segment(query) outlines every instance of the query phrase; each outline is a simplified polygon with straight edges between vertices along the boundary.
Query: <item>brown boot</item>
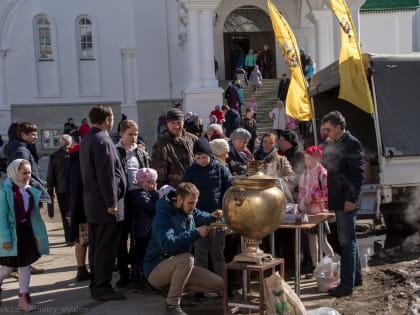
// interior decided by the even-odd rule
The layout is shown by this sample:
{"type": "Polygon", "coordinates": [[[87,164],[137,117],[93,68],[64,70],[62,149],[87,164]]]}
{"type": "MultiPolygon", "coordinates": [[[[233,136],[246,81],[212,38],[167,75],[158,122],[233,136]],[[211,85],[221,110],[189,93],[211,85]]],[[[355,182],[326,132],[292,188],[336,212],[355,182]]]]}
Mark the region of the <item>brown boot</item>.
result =
{"type": "Polygon", "coordinates": [[[30,312],[34,311],[35,310],[35,306],[31,304],[31,298],[29,294],[30,293],[21,293],[23,294],[19,294],[19,298],[17,308],[19,311],[30,312]]]}

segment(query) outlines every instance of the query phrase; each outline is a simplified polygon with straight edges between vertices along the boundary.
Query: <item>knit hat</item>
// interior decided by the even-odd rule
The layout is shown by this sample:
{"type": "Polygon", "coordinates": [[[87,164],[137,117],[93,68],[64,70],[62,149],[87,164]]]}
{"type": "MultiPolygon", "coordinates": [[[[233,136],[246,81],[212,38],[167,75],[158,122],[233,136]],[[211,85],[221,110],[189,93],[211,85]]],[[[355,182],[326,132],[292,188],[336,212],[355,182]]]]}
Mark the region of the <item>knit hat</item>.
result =
{"type": "Polygon", "coordinates": [[[139,169],[136,175],[136,178],[137,182],[146,181],[156,181],[158,176],[156,170],[151,168],[143,168],[139,169]]]}
{"type": "Polygon", "coordinates": [[[219,156],[220,156],[225,153],[228,153],[229,151],[229,146],[228,142],[224,139],[216,139],[214,140],[213,140],[209,143],[212,151],[214,155],[219,156]]]}
{"type": "Polygon", "coordinates": [[[176,108],[173,108],[169,110],[166,115],[166,120],[167,122],[177,120],[184,120],[184,115],[182,111],[176,108]]]}
{"type": "Polygon", "coordinates": [[[212,151],[209,143],[207,139],[203,138],[199,138],[194,144],[193,149],[193,153],[194,155],[198,153],[204,153],[208,155],[208,156],[212,156],[212,151]]]}
{"type": "Polygon", "coordinates": [[[295,131],[289,130],[285,130],[287,131],[282,132],[280,136],[281,137],[285,140],[293,145],[293,146],[297,146],[299,142],[298,137],[298,136],[295,131]]]}
{"type": "Polygon", "coordinates": [[[322,157],[322,148],[318,146],[311,146],[307,148],[306,147],[305,154],[306,154],[312,157],[312,158],[319,159],[322,157]]]}
{"type": "Polygon", "coordinates": [[[242,139],[242,140],[246,140],[248,141],[251,137],[251,135],[248,130],[247,130],[243,128],[238,128],[232,132],[230,136],[231,140],[242,139]]]}
{"type": "Polygon", "coordinates": [[[220,110],[221,109],[220,105],[216,105],[215,108],[215,110],[220,110]]]}

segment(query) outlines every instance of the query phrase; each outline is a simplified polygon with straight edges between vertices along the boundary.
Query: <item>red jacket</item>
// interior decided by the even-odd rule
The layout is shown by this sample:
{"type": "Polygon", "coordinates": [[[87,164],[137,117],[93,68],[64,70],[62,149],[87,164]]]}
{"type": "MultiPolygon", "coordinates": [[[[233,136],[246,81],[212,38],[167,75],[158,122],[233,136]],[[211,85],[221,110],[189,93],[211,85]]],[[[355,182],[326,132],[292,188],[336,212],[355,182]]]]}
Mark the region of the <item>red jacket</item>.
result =
{"type": "Polygon", "coordinates": [[[224,118],[224,114],[223,111],[219,109],[220,110],[216,110],[216,109],[214,110],[209,114],[212,115],[216,116],[217,120],[217,123],[221,124],[221,120],[225,119],[224,118]]]}

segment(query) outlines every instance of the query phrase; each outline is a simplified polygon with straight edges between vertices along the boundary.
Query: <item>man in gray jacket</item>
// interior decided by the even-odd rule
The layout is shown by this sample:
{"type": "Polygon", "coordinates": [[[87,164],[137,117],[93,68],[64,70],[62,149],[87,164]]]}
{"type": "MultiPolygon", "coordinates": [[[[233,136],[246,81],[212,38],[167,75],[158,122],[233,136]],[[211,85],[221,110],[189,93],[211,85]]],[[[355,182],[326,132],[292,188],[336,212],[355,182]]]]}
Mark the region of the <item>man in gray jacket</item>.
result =
{"type": "Polygon", "coordinates": [[[92,125],[91,129],[84,139],[80,146],[80,163],[83,186],[83,201],[89,229],[89,261],[91,272],[90,290],[92,298],[102,301],[113,300],[122,300],[126,297],[112,288],[111,283],[115,259],[117,255],[122,226],[122,222],[124,218],[124,207],[123,200],[127,185],[126,177],[116,149],[108,133],[113,127],[114,117],[111,107],[99,105],[91,109],[89,115],[92,125]]]}

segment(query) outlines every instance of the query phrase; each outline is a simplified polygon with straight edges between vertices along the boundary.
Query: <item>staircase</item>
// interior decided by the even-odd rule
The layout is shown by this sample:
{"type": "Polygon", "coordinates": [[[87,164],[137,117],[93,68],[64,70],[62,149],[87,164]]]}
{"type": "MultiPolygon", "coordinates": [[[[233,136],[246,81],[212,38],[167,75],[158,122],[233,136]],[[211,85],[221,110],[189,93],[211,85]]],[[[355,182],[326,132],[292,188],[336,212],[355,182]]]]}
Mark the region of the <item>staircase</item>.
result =
{"type": "MultiPolygon", "coordinates": [[[[263,79],[263,84],[255,94],[251,86],[245,87],[243,88],[245,101],[242,111],[243,116],[245,113],[244,106],[249,105],[251,96],[256,96],[257,108],[257,123],[258,131],[260,136],[266,132],[272,131],[272,121],[268,115],[269,112],[276,106],[278,85],[279,83],[279,79],[263,79]]],[[[219,81],[221,87],[225,90],[229,82],[230,81],[219,81]]]]}

